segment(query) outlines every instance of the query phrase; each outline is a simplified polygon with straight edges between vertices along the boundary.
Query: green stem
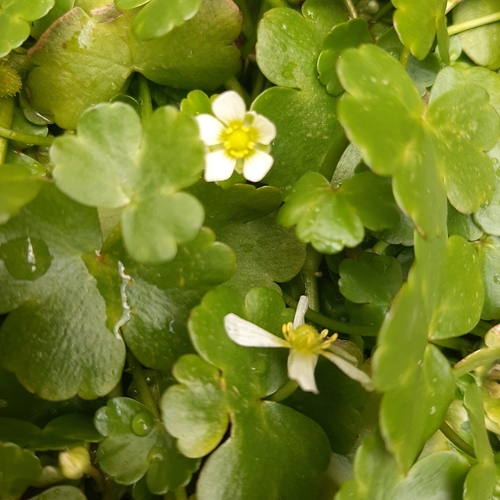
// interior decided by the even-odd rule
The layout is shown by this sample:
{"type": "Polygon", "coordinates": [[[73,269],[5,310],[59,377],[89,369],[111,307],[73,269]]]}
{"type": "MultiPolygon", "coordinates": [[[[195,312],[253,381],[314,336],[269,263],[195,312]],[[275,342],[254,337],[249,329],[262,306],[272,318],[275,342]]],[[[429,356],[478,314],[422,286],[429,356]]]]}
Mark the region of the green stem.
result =
{"type": "Polygon", "coordinates": [[[343,0],[343,2],[348,12],[350,18],[352,19],[356,19],[358,16],[356,9],[354,5],[351,0],[343,0]]]}
{"type": "Polygon", "coordinates": [[[183,487],[181,487],[176,490],[175,491],[175,499],[178,500],[188,500],[187,494],[185,488],[183,487]]]}
{"type": "Polygon", "coordinates": [[[319,302],[319,296],[317,282],[319,271],[319,267],[324,257],[309,244],[306,251],[306,259],[301,271],[301,274],[305,289],[305,294],[309,301],[309,308],[315,311],[319,311],[320,307],[319,302]]]}
{"type": "Polygon", "coordinates": [[[140,363],[130,351],[127,351],[127,358],[130,371],[136,384],[137,390],[143,404],[157,417],[159,417],[159,412],[158,407],[150,389],[140,363]]]}
{"type": "Polygon", "coordinates": [[[289,380],[288,382],[269,397],[267,399],[271,401],[279,402],[287,398],[296,390],[298,386],[297,382],[293,380],[289,380]]]}
{"type": "Polygon", "coordinates": [[[248,107],[250,103],[250,99],[247,93],[236,78],[237,77],[231,77],[223,82],[223,86],[227,89],[236,91],[244,100],[247,105],[248,107]]]}
{"type": "Polygon", "coordinates": [[[409,58],[410,54],[410,50],[408,47],[404,47],[402,52],[401,53],[400,58],[400,62],[405,69],[407,68],[409,58]]]}
{"type": "Polygon", "coordinates": [[[451,36],[471,29],[479,27],[499,21],[500,21],[500,12],[492,14],[478,18],[454,25],[450,26],[448,29],[448,35],[451,36]]]}
{"type": "Polygon", "coordinates": [[[262,91],[265,82],[265,78],[263,74],[257,66],[255,67],[256,75],[256,76],[254,84],[250,98],[251,102],[252,102],[259,96],[262,91]]]}
{"type": "Polygon", "coordinates": [[[96,489],[99,493],[100,492],[104,491],[106,487],[106,482],[104,477],[102,473],[95,467],[91,465],[89,465],[89,467],[85,470],[85,474],[86,474],[91,477],[95,481],[96,485],[96,489]]]}
{"type": "Polygon", "coordinates": [[[238,7],[242,14],[243,20],[242,33],[247,40],[251,37],[254,31],[254,27],[252,19],[248,5],[246,0],[233,0],[238,7]]]}
{"type": "Polygon", "coordinates": [[[440,431],[444,434],[447,439],[453,443],[456,447],[460,449],[471,457],[476,458],[475,454],[474,449],[457,434],[446,422],[443,422],[440,427],[440,431]]]}
{"type": "Polygon", "coordinates": [[[393,7],[392,3],[390,2],[389,2],[383,6],[372,18],[373,21],[377,21],[384,17],[387,14],[392,11],[393,7]]]}
{"type": "Polygon", "coordinates": [[[27,134],[11,130],[0,125],[0,137],[28,144],[43,146],[50,146],[53,142],[56,137],[50,136],[45,137],[27,134]]]}
{"type": "MultiPolygon", "coordinates": [[[[11,128],[14,110],[14,97],[8,97],[0,99],[0,127],[5,127],[9,130],[11,128]]],[[[8,140],[0,137],[0,165],[4,163],[8,147],[8,140]]]]}
{"type": "Polygon", "coordinates": [[[149,118],[152,115],[153,111],[151,96],[149,85],[147,80],[142,74],[138,74],[139,90],[139,100],[141,107],[141,118],[143,122],[149,118]]]}
{"type": "Polygon", "coordinates": [[[464,347],[464,340],[462,339],[432,339],[431,342],[435,345],[446,348],[454,350],[461,353],[464,347]]]}
{"type": "MultiPolygon", "coordinates": [[[[344,333],[350,335],[352,334],[357,335],[374,336],[377,334],[378,328],[374,326],[362,325],[355,325],[338,321],[323,315],[310,309],[308,309],[305,316],[311,321],[330,330],[332,332],[344,333]]],[[[283,292],[283,297],[287,305],[295,309],[296,309],[298,302],[290,296],[283,292]]]]}
{"type": "Polygon", "coordinates": [[[382,255],[389,246],[389,244],[381,240],[377,242],[372,249],[373,252],[379,255],[382,255]]]}

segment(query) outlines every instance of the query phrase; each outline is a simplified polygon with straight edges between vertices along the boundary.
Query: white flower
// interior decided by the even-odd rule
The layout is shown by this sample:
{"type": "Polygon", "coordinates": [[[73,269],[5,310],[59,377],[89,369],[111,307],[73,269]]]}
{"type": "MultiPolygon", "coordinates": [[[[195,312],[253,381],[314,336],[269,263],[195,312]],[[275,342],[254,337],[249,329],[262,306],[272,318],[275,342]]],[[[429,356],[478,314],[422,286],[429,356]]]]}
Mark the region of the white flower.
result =
{"type": "Polygon", "coordinates": [[[232,313],[225,316],[224,321],[224,327],[229,337],[238,345],[250,347],[281,347],[290,349],[288,361],[288,375],[290,379],[296,381],[303,391],[318,393],[314,373],[319,354],[323,356],[333,363],[342,371],[351,378],[361,383],[366,390],[373,390],[373,383],[368,375],[356,367],[357,360],[345,351],[333,345],[338,336],[337,334],[327,339],[328,331],[324,330],[320,333],[312,326],[305,324],[304,318],[308,307],[308,298],[301,295],[295,315],[293,323],[283,324],[284,339],[272,334],[232,313]]]}
{"type": "Polygon", "coordinates": [[[271,141],[276,137],[276,129],[273,123],[266,118],[252,111],[247,112],[243,99],[235,91],[228,91],[219,95],[212,103],[212,110],[215,116],[207,114],[201,114],[195,117],[200,129],[200,137],[207,147],[205,171],[204,177],[206,181],[223,181],[229,179],[235,170],[249,180],[253,182],[259,182],[267,174],[273,163],[273,157],[269,154],[271,141]]]}

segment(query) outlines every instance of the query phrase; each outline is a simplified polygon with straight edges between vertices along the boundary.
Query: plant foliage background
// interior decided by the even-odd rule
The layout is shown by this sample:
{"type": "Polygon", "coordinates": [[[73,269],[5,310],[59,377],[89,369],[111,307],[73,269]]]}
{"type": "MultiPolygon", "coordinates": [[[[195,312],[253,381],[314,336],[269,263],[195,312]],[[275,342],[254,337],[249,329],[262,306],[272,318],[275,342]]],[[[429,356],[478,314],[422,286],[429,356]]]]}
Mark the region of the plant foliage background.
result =
{"type": "Polygon", "coordinates": [[[500,499],[500,247],[500,2],[496,0],[115,0],[0,0],[0,499],[271,500],[500,499]],[[238,92],[251,110],[274,122],[277,134],[270,147],[274,165],[261,182],[251,184],[238,172],[225,182],[204,181],[205,151],[195,116],[212,113],[212,100],[227,89],[238,92]],[[292,317],[300,295],[309,298],[308,322],[340,336],[336,344],[354,356],[376,386],[370,394],[324,358],[319,360],[315,374],[319,394],[287,389],[287,353],[280,350],[242,347],[229,340],[223,319],[231,312],[277,335],[292,317]]]}

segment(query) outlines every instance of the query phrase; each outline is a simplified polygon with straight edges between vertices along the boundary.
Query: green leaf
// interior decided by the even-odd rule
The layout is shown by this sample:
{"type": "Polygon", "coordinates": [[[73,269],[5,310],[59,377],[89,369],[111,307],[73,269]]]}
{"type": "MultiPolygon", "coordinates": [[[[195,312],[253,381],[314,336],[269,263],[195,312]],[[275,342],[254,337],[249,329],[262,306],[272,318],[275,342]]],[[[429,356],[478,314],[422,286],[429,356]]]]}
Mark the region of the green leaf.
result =
{"type": "Polygon", "coordinates": [[[123,341],[106,328],[106,311],[105,302],[82,259],[83,255],[96,252],[100,248],[101,238],[96,211],[78,204],[65,197],[52,186],[46,185],[35,201],[21,210],[20,214],[0,228],[0,250],[3,262],[0,266],[0,279],[3,285],[0,294],[0,314],[11,312],[2,325],[0,332],[0,358],[4,368],[15,372],[18,378],[27,389],[49,400],[63,400],[79,394],[88,400],[108,393],[120,379],[125,353],[123,341]]]}
{"type": "Polygon", "coordinates": [[[226,190],[214,184],[200,182],[189,190],[205,205],[207,223],[216,232],[218,239],[232,248],[237,257],[237,269],[235,275],[225,284],[245,293],[254,286],[263,286],[281,291],[275,283],[287,282],[297,275],[305,260],[305,246],[295,238],[293,230],[285,229],[276,224],[276,215],[271,213],[281,205],[281,195],[275,187],[266,186],[256,189],[252,186],[237,184],[226,190]]]}
{"type": "MultiPolygon", "coordinates": [[[[151,0],[147,5],[143,7],[134,20],[133,27],[133,32],[141,40],[146,40],[151,38],[160,37],[172,31],[172,29],[183,24],[186,21],[194,17],[200,8],[201,0],[171,0],[166,4],[161,0],[151,0]]],[[[119,9],[121,4],[126,2],[122,2],[117,5],[119,9]]],[[[142,1],[139,3],[146,3],[142,1]]]]}
{"type": "Polygon", "coordinates": [[[430,236],[440,234],[446,209],[442,193],[445,186],[452,206],[465,213],[473,212],[491,196],[494,173],[491,163],[484,151],[494,146],[498,139],[499,130],[499,116],[489,104],[488,94],[479,87],[460,87],[445,94],[431,104],[422,120],[424,110],[418,93],[399,63],[378,47],[367,45],[357,49],[347,49],[338,65],[339,78],[347,91],[339,105],[339,115],[348,135],[361,152],[365,162],[379,175],[393,175],[393,188],[398,204],[414,221],[420,234],[430,236]],[[450,114],[460,127],[449,125],[450,114]],[[470,182],[471,177],[480,178],[479,182],[470,182]]]}
{"type": "Polygon", "coordinates": [[[62,486],[56,486],[48,489],[36,496],[31,498],[30,500],[85,500],[86,498],[80,489],[73,486],[64,485],[62,486]]]}
{"type": "Polygon", "coordinates": [[[166,35],[149,41],[139,41],[131,32],[137,11],[125,11],[120,17],[114,7],[94,11],[94,15],[89,15],[76,6],[50,27],[46,33],[31,50],[30,55],[37,68],[30,72],[27,82],[30,92],[31,103],[38,112],[52,117],[59,126],[66,129],[74,129],[82,112],[89,107],[103,101],[108,101],[118,94],[128,77],[135,71],[156,83],[182,89],[214,90],[239,70],[241,64],[239,50],[232,44],[241,31],[241,16],[237,8],[226,0],[203,0],[198,12],[194,17],[166,35]]]}
{"type": "Polygon", "coordinates": [[[0,443],[0,490],[2,493],[2,500],[18,500],[31,483],[35,481],[40,474],[42,469],[38,458],[31,452],[23,449],[12,443],[0,443]]]}
{"type": "Polygon", "coordinates": [[[142,129],[139,118],[133,108],[123,103],[97,105],[82,115],[76,135],[68,135],[57,139],[51,149],[51,157],[55,166],[53,174],[57,184],[63,191],[77,200],[88,205],[107,208],[125,207],[122,217],[124,243],[131,256],[140,262],[157,262],[173,259],[177,252],[177,247],[194,239],[203,221],[203,208],[193,196],[179,192],[195,182],[204,166],[204,148],[199,136],[197,125],[192,117],[171,107],[158,108],[142,129]]]}
{"type": "Polygon", "coordinates": [[[123,334],[127,344],[139,361],[146,366],[163,371],[170,371],[173,365],[180,355],[192,350],[187,334],[186,325],[190,309],[197,304],[209,289],[229,279],[235,271],[235,258],[233,253],[226,245],[215,241],[215,235],[207,228],[201,230],[193,242],[180,248],[176,258],[171,262],[158,265],[140,265],[120,253],[115,256],[125,263],[125,272],[132,281],[124,288],[130,309],[130,319],[123,327],[123,334]]]}
{"type": "Polygon", "coordinates": [[[105,438],[98,448],[98,458],[100,466],[120,484],[134,484],[145,476],[149,490],[155,494],[164,494],[168,491],[172,491],[189,482],[192,473],[197,470],[200,462],[185,457],[177,451],[174,440],[166,431],[161,423],[148,408],[136,401],[128,398],[119,397],[111,400],[95,414],[95,426],[105,438]]]}
{"type": "Polygon", "coordinates": [[[32,201],[37,195],[41,187],[41,182],[33,177],[28,169],[20,165],[4,164],[0,166],[0,224],[7,222],[12,216],[16,215],[21,208],[32,201]]]}
{"type": "Polygon", "coordinates": [[[364,439],[356,454],[354,465],[354,477],[344,482],[335,499],[339,500],[389,500],[394,498],[394,493],[401,476],[394,458],[386,449],[382,437],[377,429],[370,436],[364,439]]]}
{"type": "Polygon", "coordinates": [[[480,498],[491,498],[495,487],[495,483],[496,469],[493,455],[485,425],[484,410],[483,402],[480,389],[475,383],[470,383],[467,388],[464,395],[464,404],[467,410],[470,428],[474,444],[474,449],[478,462],[471,469],[465,481],[465,485],[464,500],[470,500],[480,498]]]}
{"type": "Polygon", "coordinates": [[[30,23],[44,16],[54,5],[54,0],[0,0],[0,58],[5,57],[11,50],[20,46],[30,35],[30,23]]]}
{"type": "Polygon", "coordinates": [[[339,269],[340,278],[339,283],[339,289],[347,300],[346,307],[352,322],[357,323],[381,324],[387,313],[394,297],[402,285],[403,277],[401,266],[394,257],[378,255],[371,252],[363,252],[357,260],[347,259],[342,260],[339,269]]]}
{"type": "Polygon", "coordinates": [[[272,152],[274,159],[273,167],[265,179],[267,183],[283,189],[295,182],[307,171],[322,171],[329,179],[336,164],[347,144],[337,120],[336,111],[337,99],[327,93],[317,76],[317,60],[323,48],[323,40],[333,26],[347,20],[347,16],[338,5],[333,6],[321,0],[304,2],[301,14],[291,9],[279,8],[270,10],[258,25],[256,53],[260,69],[267,78],[278,86],[265,91],[253,102],[252,109],[266,116],[276,125],[277,133],[272,152]]]}
{"type": "Polygon", "coordinates": [[[74,7],[75,0],[55,0],[54,7],[44,16],[34,22],[32,27],[31,34],[35,39],[39,39],[42,35],[54,22],[65,14],[74,7]]]}
{"type": "Polygon", "coordinates": [[[483,285],[485,290],[485,297],[481,317],[486,320],[491,319],[500,319],[500,241],[497,237],[485,236],[476,243],[478,252],[483,285]]]}
{"type": "Polygon", "coordinates": [[[446,0],[423,0],[417,3],[406,0],[393,0],[393,5],[397,9],[394,15],[394,25],[404,45],[410,48],[411,52],[416,58],[421,60],[425,58],[428,54],[434,41],[439,25],[443,22],[446,27],[445,15],[446,0]]]}
{"type": "Polygon", "coordinates": [[[313,172],[304,174],[285,195],[285,202],[278,215],[278,222],[286,228],[297,224],[296,233],[300,241],[312,244],[315,249],[323,253],[338,253],[345,247],[353,247],[360,243],[364,237],[364,226],[376,231],[397,224],[398,217],[389,183],[385,180],[367,171],[355,175],[340,185],[332,185],[320,174],[313,172]]]}
{"type": "Polygon", "coordinates": [[[227,402],[224,394],[220,389],[222,382],[221,375],[218,369],[204,361],[198,356],[189,354],[180,358],[174,368],[173,375],[180,384],[172,387],[166,392],[162,400],[163,418],[167,429],[178,438],[177,446],[185,456],[195,458],[205,456],[216,448],[222,439],[227,429],[229,421],[229,415],[227,411],[227,402]]]}
{"type": "Polygon", "coordinates": [[[344,50],[351,47],[356,47],[365,43],[373,43],[373,40],[368,30],[368,25],[365,19],[359,18],[347,22],[336,25],[326,37],[323,43],[323,50],[320,54],[318,60],[317,67],[320,82],[326,86],[327,92],[334,96],[341,94],[343,90],[336,73],[336,64],[344,50]]]}
{"type": "MultiPolygon", "coordinates": [[[[500,25],[497,23],[492,23],[462,32],[458,35],[462,44],[462,49],[477,65],[486,67],[492,70],[496,70],[500,68],[500,52],[498,43],[500,39],[500,25]]],[[[463,23],[472,20],[493,14],[498,13],[498,2],[495,0],[469,0],[455,7],[452,12],[454,25],[463,23]]]]}
{"type": "Polygon", "coordinates": [[[223,317],[232,312],[275,334],[281,331],[281,325],[290,320],[293,311],[285,309],[281,297],[274,291],[257,287],[248,293],[244,302],[237,292],[223,287],[210,291],[204,298],[202,304],[193,310],[189,326],[191,337],[197,351],[212,367],[192,356],[182,358],[174,370],[182,385],[170,387],[163,396],[161,404],[167,428],[173,435],[181,439],[179,446],[188,452],[199,456],[210,451],[219,441],[226,431],[228,414],[231,422],[230,437],[209,456],[202,470],[197,486],[197,497],[248,500],[258,498],[287,498],[297,500],[316,494],[319,474],[327,468],[329,452],[327,437],[316,423],[297,412],[280,404],[259,399],[276,391],[286,380],[286,350],[241,347],[230,340],[224,329],[223,317]]]}

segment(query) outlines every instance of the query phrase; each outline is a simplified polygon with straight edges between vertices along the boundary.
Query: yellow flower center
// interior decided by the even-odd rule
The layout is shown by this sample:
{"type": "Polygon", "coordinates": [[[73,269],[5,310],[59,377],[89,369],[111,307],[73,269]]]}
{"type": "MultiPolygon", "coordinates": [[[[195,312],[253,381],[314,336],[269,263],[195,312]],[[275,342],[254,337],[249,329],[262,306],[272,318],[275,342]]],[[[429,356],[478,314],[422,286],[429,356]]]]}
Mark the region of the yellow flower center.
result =
{"type": "Polygon", "coordinates": [[[337,340],[339,334],[335,334],[328,338],[327,339],[328,330],[324,329],[320,334],[316,329],[310,325],[305,324],[294,330],[293,325],[291,322],[283,325],[282,330],[284,336],[294,350],[306,353],[319,354],[321,351],[329,348],[331,344],[337,340]]]}
{"type": "Polygon", "coordinates": [[[236,159],[244,158],[252,154],[254,150],[256,140],[258,136],[257,131],[254,127],[248,126],[243,123],[238,121],[230,124],[221,134],[221,143],[223,144],[227,154],[236,159]]]}

